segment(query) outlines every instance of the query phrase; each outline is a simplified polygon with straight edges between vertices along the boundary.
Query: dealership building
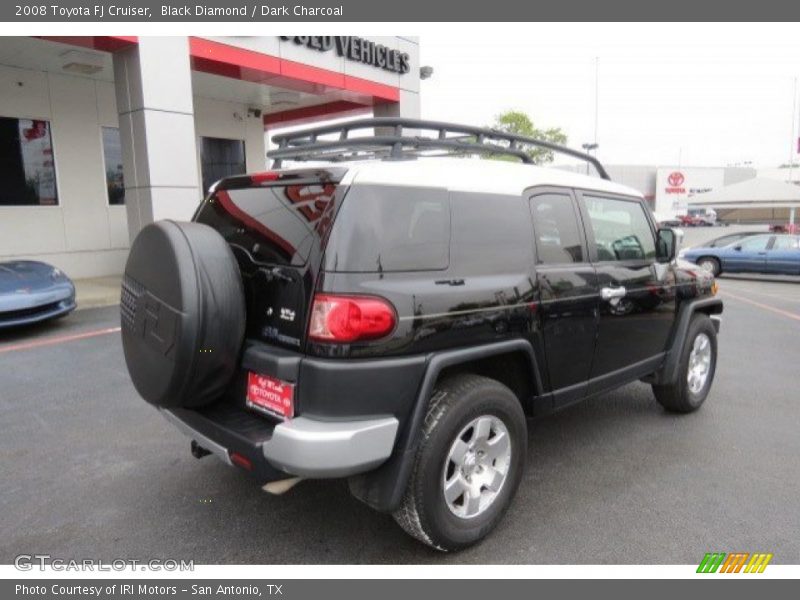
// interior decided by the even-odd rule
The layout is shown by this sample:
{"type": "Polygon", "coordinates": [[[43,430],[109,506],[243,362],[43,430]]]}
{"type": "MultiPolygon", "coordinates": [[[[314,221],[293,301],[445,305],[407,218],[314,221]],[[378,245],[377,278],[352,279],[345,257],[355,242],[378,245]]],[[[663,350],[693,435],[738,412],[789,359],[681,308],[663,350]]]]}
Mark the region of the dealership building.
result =
{"type": "Polygon", "coordinates": [[[0,191],[0,261],[25,258],[50,262],[74,278],[121,274],[131,240],[144,225],[159,218],[189,219],[208,187],[221,176],[266,170],[266,135],[271,129],[360,114],[419,117],[420,74],[418,39],[405,37],[310,36],[287,37],[169,37],[92,36],[86,37],[0,37],[0,168],[4,185],[0,191]]]}
{"type": "Polygon", "coordinates": [[[749,167],[699,167],[640,165],[606,165],[606,169],[612,179],[641,191],[657,218],[667,219],[679,214],[686,214],[690,201],[693,197],[756,177],[757,173],[756,169],[749,167]]]}

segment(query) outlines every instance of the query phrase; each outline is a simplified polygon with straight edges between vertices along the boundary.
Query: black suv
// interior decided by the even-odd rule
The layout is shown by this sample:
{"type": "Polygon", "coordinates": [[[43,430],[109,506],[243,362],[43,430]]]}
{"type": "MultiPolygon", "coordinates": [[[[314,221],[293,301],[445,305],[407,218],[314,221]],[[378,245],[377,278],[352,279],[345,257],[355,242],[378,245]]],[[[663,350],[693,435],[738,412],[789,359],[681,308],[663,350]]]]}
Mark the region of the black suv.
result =
{"type": "Polygon", "coordinates": [[[269,172],[223,179],[214,186],[190,223],[163,221],[146,226],[135,240],[126,266],[121,303],[124,356],[137,391],[190,438],[194,456],[211,454],[252,474],[270,493],[283,493],[303,478],[347,477],[352,494],[373,508],[390,513],[409,534],[440,550],[456,550],[480,540],[499,522],[517,490],[527,454],[526,420],[639,379],[652,384],[656,399],[669,411],[693,412],[706,400],[714,377],[721,306],[711,274],[676,265],[674,232],[658,228],[640,193],[609,181],[597,159],[570,149],[491,130],[406,119],[372,119],[276,137],[275,168],[269,172]],[[524,146],[537,145],[591,162],[601,177],[533,166],[524,146]],[[520,159],[514,162],[476,158],[485,153],[520,159]]]}

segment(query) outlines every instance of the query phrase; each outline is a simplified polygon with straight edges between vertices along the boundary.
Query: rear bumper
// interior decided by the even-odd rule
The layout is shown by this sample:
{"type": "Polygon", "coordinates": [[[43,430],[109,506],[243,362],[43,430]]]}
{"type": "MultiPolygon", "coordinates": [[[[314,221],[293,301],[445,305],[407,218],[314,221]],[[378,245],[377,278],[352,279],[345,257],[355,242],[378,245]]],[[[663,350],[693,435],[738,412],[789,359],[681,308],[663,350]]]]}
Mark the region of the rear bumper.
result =
{"type": "Polygon", "coordinates": [[[347,476],[364,472],[376,467],[389,457],[393,449],[399,423],[393,416],[360,421],[326,422],[300,417],[276,426],[272,438],[263,445],[264,456],[273,465],[291,474],[310,478],[347,476]]]}
{"type": "Polygon", "coordinates": [[[232,464],[231,453],[237,453],[245,457],[252,465],[252,470],[258,478],[267,481],[283,478],[284,474],[309,478],[324,478],[343,477],[369,471],[388,459],[392,452],[398,428],[398,420],[390,415],[355,421],[323,421],[305,417],[299,417],[276,425],[232,407],[226,417],[220,417],[219,412],[212,417],[184,409],[161,409],[162,414],[187,436],[228,464],[232,464]],[[258,432],[252,429],[253,423],[262,423],[258,432]]]}
{"type": "MultiPolygon", "coordinates": [[[[370,472],[392,457],[398,439],[402,438],[410,412],[414,406],[426,364],[426,356],[349,360],[316,358],[256,342],[247,342],[241,368],[224,397],[214,404],[196,409],[161,409],[164,416],[198,444],[230,464],[232,454],[245,457],[252,467],[248,469],[258,479],[265,482],[292,476],[311,478],[345,477],[370,472]],[[295,383],[295,418],[280,423],[245,408],[248,371],[295,383]]],[[[234,464],[244,466],[238,456],[234,464]]]]}

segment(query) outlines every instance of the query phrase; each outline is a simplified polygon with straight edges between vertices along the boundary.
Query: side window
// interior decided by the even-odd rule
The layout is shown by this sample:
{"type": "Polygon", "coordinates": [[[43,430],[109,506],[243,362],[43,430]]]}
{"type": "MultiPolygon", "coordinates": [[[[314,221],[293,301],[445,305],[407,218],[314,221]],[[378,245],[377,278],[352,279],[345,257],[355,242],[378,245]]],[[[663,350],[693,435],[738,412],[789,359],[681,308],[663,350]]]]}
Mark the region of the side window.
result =
{"type": "Polygon", "coordinates": [[[571,195],[564,193],[544,193],[532,197],[530,203],[533,222],[537,256],[537,262],[541,264],[559,264],[584,262],[584,257],[582,240],[583,236],[578,221],[571,195]]]}
{"type": "Polygon", "coordinates": [[[773,245],[772,250],[795,250],[800,249],[800,238],[793,236],[777,236],[773,245]]]}
{"type": "Polygon", "coordinates": [[[589,216],[590,225],[594,234],[598,261],[654,260],[656,255],[655,238],[641,202],[584,195],[583,199],[589,216]]]}
{"type": "Polygon", "coordinates": [[[754,236],[741,242],[738,246],[741,246],[742,250],[751,251],[765,251],[772,236],[754,236]]]}

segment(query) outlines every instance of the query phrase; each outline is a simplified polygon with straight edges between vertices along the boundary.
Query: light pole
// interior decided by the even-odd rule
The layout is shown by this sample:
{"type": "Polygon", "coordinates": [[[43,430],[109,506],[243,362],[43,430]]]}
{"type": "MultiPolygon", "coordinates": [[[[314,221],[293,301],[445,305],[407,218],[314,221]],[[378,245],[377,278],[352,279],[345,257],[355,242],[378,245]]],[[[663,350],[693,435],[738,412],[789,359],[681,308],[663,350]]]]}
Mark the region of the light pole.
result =
{"type": "Polygon", "coordinates": [[[800,139],[797,140],[798,148],[795,147],[796,138],[795,137],[795,122],[797,107],[797,78],[795,76],[792,95],[792,104],[791,123],[789,152],[788,169],[788,176],[789,183],[793,183],[793,174],[795,150],[800,151],[800,139]]]}
{"type": "MultiPolygon", "coordinates": [[[[593,142],[591,143],[586,143],[582,144],[582,148],[586,151],[587,154],[593,151],[596,157],[596,151],[599,147],[599,143],[593,142]]],[[[589,164],[587,161],[586,166],[586,174],[589,175],[589,164]]]]}
{"type": "Polygon", "coordinates": [[[599,57],[595,57],[595,103],[594,126],[594,139],[593,141],[596,147],[598,140],[598,132],[599,110],[599,57]]]}

